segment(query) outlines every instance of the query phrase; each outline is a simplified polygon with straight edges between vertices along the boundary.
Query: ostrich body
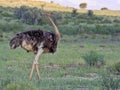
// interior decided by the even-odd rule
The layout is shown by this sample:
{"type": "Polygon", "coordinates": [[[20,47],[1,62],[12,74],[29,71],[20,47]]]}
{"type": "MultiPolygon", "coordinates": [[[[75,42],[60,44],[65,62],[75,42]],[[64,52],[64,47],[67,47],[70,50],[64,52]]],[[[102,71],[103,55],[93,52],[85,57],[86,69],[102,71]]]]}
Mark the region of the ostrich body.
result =
{"type": "Polygon", "coordinates": [[[13,49],[14,49],[20,46],[28,52],[34,52],[35,57],[34,60],[30,74],[29,78],[30,80],[32,79],[32,75],[34,70],[35,65],[36,66],[36,70],[38,75],[38,79],[40,79],[40,76],[38,66],[38,60],[40,55],[44,53],[54,53],[56,51],[57,45],[58,42],[60,38],[60,34],[58,29],[56,25],[55,25],[53,21],[50,17],[50,14],[47,14],[47,16],[54,28],[55,32],[56,33],[50,32],[39,30],[31,30],[19,33],[15,35],[16,36],[12,38],[10,42],[10,48],[13,49]]]}

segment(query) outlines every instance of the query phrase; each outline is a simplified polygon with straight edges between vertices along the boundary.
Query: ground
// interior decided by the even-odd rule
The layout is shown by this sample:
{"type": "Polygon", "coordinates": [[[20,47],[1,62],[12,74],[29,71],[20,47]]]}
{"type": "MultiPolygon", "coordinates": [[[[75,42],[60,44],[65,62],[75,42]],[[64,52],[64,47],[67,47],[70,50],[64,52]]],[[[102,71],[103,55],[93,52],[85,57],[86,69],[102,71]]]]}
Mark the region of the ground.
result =
{"type": "Polygon", "coordinates": [[[57,51],[55,54],[45,54],[40,57],[39,62],[39,66],[41,78],[41,80],[38,80],[36,71],[35,73],[34,71],[33,77],[31,81],[29,79],[29,74],[34,58],[33,53],[28,53],[24,50],[20,48],[14,49],[16,50],[11,50],[9,47],[9,40],[1,41],[0,44],[0,90],[51,90],[102,90],[101,87],[102,87],[100,83],[101,79],[100,79],[103,74],[107,74],[107,67],[116,63],[120,60],[120,42],[115,40],[115,41],[108,40],[99,38],[91,39],[89,38],[85,39],[81,39],[80,36],[63,36],[62,40],[59,43],[57,51]],[[85,63],[83,58],[81,57],[87,52],[92,50],[97,51],[101,53],[105,56],[106,65],[103,66],[99,68],[95,67],[88,67],[85,63]]]}

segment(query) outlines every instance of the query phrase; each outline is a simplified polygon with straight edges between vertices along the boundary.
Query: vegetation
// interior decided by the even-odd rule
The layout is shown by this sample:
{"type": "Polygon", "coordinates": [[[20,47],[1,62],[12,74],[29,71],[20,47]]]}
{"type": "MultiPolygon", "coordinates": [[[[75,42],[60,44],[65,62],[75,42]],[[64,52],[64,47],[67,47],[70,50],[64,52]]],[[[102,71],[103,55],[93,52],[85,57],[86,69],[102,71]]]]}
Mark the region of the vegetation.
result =
{"type": "Polygon", "coordinates": [[[88,10],[88,16],[93,16],[94,14],[95,13],[91,10],[88,10]]]}
{"type": "Polygon", "coordinates": [[[78,6],[82,9],[85,9],[87,7],[87,3],[82,3],[78,6]]]}
{"type": "Polygon", "coordinates": [[[116,75],[120,75],[120,62],[118,62],[112,65],[108,68],[109,72],[110,72],[116,75]]]}
{"type": "Polygon", "coordinates": [[[119,90],[120,86],[120,78],[118,77],[116,78],[110,75],[106,75],[108,76],[102,76],[102,84],[101,82],[102,86],[102,90],[119,90]]]}
{"type": "Polygon", "coordinates": [[[107,7],[103,7],[103,8],[100,9],[102,10],[108,10],[108,8],[107,7]]]}
{"type": "Polygon", "coordinates": [[[105,63],[104,56],[94,51],[91,51],[89,52],[83,56],[84,59],[87,65],[91,66],[95,66],[99,67],[103,65],[105,65],[105,63]]]}
{"type": "MultiPolygon", "coordinates": [[[[52,12],[52,17],[54,21],[58,26],[60,30],[61,33],[67,35],[77,35],[85,33],[92,34],[101,34],[112,35],[112,37],[116,36],[120,31],[120,27],[119,25],[120,21],[120,17],[113,17],[99,16],[93,15],[92,11],[87,12],[89,13],[84,14],[80,14],[73,10],[73,12],[71,13],[61,12],[52,12]]],[[[18,32],[20,29],[20,31],[24,29],[24,30],[28,30],[32,25],[33,29],[37,27],[34,25],[38,25],[37,28],[45,29],[52,30],[52,28],[49,24],[49,22],[46,18],[45,13],[46,12],[40,9],[35,8],[31,8],[27,6],[22,6],[19,8],[9,8],[1,7],[0,11],[1,11],[0,15],[1,19],[0,26],[1,26],[0,28],[1,32],[11,32],[11,29],[14,32],[18,32]],[[28,25],[25,25],[26,24],[28,25]],[[9,27],[6,27],[7,26],[9,27]]]]}
{"type": "Polygon", "coordinates": [[[120,62],[119,62],[115,64],[115,69],[119,74],[120,72],[120,62]]]}
{"type": "Polygon", "coordinates": [[[72,12],[72,15],[75,16],[77,15],[77,9],[74,8],[72,12]]]}
{"type": "MultiPolygon", "coordinates": [[[[23,2],[24,5],[28,4],[32,6],[21,6],[19,2],[17,1],[19,7],[14,7],[15,3],[15,2],[7,4],[8,5],[12,5],[13,7],[0,7],[0,90],[102,90],[111,89],[115,90],[120,89],[120,82],[119,78],[120,78],[119,72],[120,62],[119,64],[120,58],[120,24],[120,16],[119,11],[109,11],[111,10],[96,11],[78,10],[70,9],[70,12],[63,12],[53,11],[50,7],[52,15],[52,18],[57,25],[61,33],[62,37],[57,49],[57,51],[54,55],[50,54],[42,55],[39,61],[41,80],[39,81],[36,73],[34,73],[32,81],[29,81],[28,77],[34,57],[32,53],[28,53],[23,50],[24,49],[18,48],[15,50],[10,50],[8,45],[11,38],[17,33],[27,30],[31,30],[40,29],[48,31],[53,31],[53,28],[48,20],[45,15],[46,11],[44,11],[48,6],[48,2],[42,10],[41,4],[30,2],[23,2]],[[84,56],[88,62],[93,67],[88,67],[85,60],[83,57],[84,56]],[[40,7],[36,8],[30,7],[35,5],[40,7]],[[112,67],[112,72],[111,70],[112,67]]],[[[67,7],[60,7],[64,10],[69,11],[67,7]]],[[[53,2],[51,7],[58,7],[53,2]]],[[[0,4],[5,4],[3,0],[0,4]]]]}
{"type": "MultiPolygon", "coordinates": [[[[37,78],[37,73],[35,73],[34,72],[32,81],[29,81],[28,76],[29,78],[29,74],[33,60],[34,57],[32,53],[28,53],[22,49],[20,48],[15,49],[17,50],[10,50],[8,46],[9,41],[8,40],[0,41],[0,46],[1,44],[0,51],[0,74],[0,89],[3,90],[11,90],[9,89],[15,90],[16,88],[19,90],[40,90],[38,89],[47,90],[59,90],[63,89],[67,90],[86,89],[99,90],[103,90],[103,85],[104,84],[106,80],[100,76],[104,75],[107,78],[108,71],[107,71],[106,67],[114,63],[117,63],[120,59],[120,53],[119,55],[120,50],[120,46],[119,42],[115,42],[113,43],[110,41],[107,42],[106,39],[107,38],[109,38],[109,36],[105,36],[103,37],[107,37],[105,39],[102,39],[103,36],[97,36],[93,40],[93,37],[86,38],[86,36],[81,38],[80,36],[72,36],[64,35],[60,43],[59,43],[57,51],[54,55],[50,54],[42,55],[39,60],[39,66],[41,78],[40,82],[37,78]],[[99,68],[93,67],[89,68],[85,63],[84,58],[83,60],[82,56],[87,53],[92,50],[103,54],[105,58],[106,64],[104,67],[99,68]],[[105,47],[101,47],[100,45],[105,45],[105,47]]],[[[109,74],[111,74],[113,78],[120,78],[119,75],[115,75],[111,73],[109,74]]],[[[113,84],[117,87],[118,87],[118,85],[117,81],[113,84]]],[[[105,89],[107,87],[105,86],[104,86],[105,89]]]]}
{"type": "MultiPolygon", "coordinates": [[[[9,7],[14,7],[12,8],[18,7],[18,8],[23,5],[31,7],[35,7],[43,9],[49,11],[53,11],[68,12],[72,12],[73,8],[66,6],[62,6],[58,4],[52,3],[48,3],[43,1],[39,1],[27,0],[18,0],[20,1],[16,0],[1,0],[0,5],[0,6],[9,7]]],[[[95,15],[110,16],[120,16],[120,11],[118,10],[95,10],[93,11],[95,15]]],[[[87,13],[88,11],[89,10],[83,9],[77,9],[78,13],[87,13]]]]}

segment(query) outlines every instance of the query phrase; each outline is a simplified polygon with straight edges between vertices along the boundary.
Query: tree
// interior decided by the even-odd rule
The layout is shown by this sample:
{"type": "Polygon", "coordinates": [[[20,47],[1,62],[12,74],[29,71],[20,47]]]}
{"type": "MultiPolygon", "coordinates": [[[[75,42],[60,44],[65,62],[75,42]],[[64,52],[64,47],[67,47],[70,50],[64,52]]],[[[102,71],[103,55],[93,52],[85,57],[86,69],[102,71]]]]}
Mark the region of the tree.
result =
{"type": "Polygon", "coordinates": [[[77,15],[77,9],[73,8],[72,13],[73,16],[77,15]]]}
{"type": "Polygon", "coordinates": [[[54,1],[50,1],[50,3],[54,3],[54,1]]]}
{"type": "Polygon", "coordinates": [[[103,7],[103,8],[100,9],[102,10],[108,10],[108,8],[107,7],[103,7]]]}
{"type": "Polygon", "coordinates": [[[21,6],[20,8],[16,8],[15,13],[16,17],[19,19],[23,17],[24,12],[28,10],[29,7],[25,6],[21,6]]]}
{"type": "Polygon", "coordinates": [[[95,13],[91,10],[88,10],[88,14],[87,12],[88,16],[93,16],[94,14],[95,13]]]}
{"type": "Polygon", "coordinates": [[[80,8],[85,9],[87,7],[87,3],[81,3],[79,6],[80,8]]]}
{"type": "Polygon", "coordinates": [[[46,4],[47,3],[42,3],[41,6],[42,10],[43,10],[46,4]]]}
{"type": "Polygon", "coordinates": [[[32,16],[32,12],[30,10],[26,10],[28,11],[24,12],[22,18],[21,18],[24,23],[29,24],[30,24],[30,23],[32,16]]]}

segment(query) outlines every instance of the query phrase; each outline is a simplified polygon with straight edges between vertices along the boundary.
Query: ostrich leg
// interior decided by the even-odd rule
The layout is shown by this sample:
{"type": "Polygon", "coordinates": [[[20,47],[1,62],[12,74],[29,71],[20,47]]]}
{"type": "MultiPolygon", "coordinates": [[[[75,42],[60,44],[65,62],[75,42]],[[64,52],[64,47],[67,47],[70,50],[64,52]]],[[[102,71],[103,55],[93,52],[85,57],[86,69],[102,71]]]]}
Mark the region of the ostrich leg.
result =
{"type": "Polygon", "coordinates": [[[34,65],[36,65],[36,69],[38,77],[39,80],[40,78],[40,76],[38,66],[38,62],[39,56],[43,53],[43,49],[42,48],[40,49],[39,50],[35,56],[35,60],[34,60],[30,74],[29,80],[30,79],[31,81],[34,69],[34,65]]]}
{"type": "Polygon", "coordinates": [[[32,67],[29,78],[31,81],[32,77],[32,76],[34,69],[35,65],[34,67],[34,62],[32,66],[32,67]]]}
{"type": "Polygon", "coordinates": [[[38,77],[39,81],[40,79],[40,73],[38,68],[38,64],[36,64],[36,69],[38,77]]]}

